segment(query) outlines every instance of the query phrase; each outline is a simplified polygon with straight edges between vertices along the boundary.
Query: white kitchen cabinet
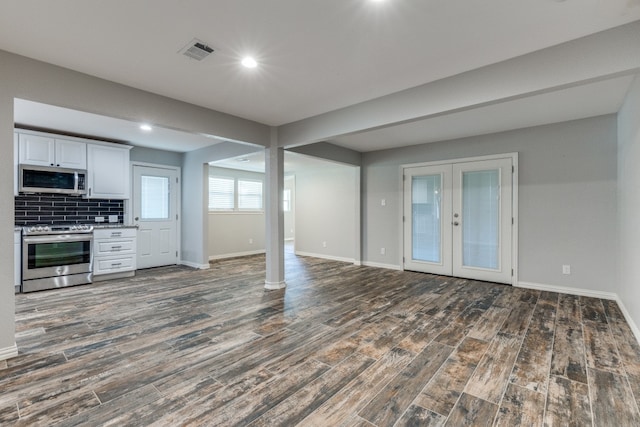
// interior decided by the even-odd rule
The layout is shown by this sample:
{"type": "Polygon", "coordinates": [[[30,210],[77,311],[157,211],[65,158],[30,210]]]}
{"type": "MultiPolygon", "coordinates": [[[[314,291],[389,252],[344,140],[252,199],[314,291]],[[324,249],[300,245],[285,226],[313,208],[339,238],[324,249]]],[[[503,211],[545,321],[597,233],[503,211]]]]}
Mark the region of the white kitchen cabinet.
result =
{"type": "Polygon", "coordinates": [[[21,231],[14,231],[14,289],[16,293],[20,292],[21,286],[21,231]]]}
{"type": "Polygon", "coordinates": [[[87,149],[87,170],[88,174],[87,193],[87,198],[114,199],[128,199],[130,191],[130,183],[129,150],[133,147],[127,146],[118,146],[114,144],[88,144],[87,149]]]}
{"type": "Polygon", "coordinates": [[[87,169],[87,153],[86,143],[61,139],[45,136],[19,133],[19,164],[26,164],[44,166],[52,166],[76,169],[87,169]]]}
{"type": "Polygon", "coordinates": [[[136,268],[136,236],[137,232],[135,228],[99,228],[94,230],[94,240],[93,247],[94,251],[93,268],[94,281],[102,280],[110,278],[134,276],[136,268]]]}

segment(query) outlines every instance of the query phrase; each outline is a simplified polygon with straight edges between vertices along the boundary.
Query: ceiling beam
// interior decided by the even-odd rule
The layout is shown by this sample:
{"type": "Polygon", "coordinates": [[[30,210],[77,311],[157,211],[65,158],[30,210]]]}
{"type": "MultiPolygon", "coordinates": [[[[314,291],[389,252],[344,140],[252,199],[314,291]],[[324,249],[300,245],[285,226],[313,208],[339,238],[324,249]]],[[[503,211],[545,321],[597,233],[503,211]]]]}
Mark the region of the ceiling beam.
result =
{"type": "Polygon", "coordinates": [[[577,86],[624,75],[640,72],[640,21],[628,24],[535,52],[371,100],[284,125],[279,127],[279,144],[285,147],[330,140],[334,137],[401,124],[490,105],[577,86]]]}

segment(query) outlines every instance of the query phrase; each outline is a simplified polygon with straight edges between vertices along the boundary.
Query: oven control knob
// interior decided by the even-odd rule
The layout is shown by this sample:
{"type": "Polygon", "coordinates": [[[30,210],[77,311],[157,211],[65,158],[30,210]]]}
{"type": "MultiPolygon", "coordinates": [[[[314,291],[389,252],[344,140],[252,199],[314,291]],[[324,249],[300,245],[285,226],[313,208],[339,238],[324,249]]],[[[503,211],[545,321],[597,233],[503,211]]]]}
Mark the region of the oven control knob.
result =
{"type": "Polygon", "coordinates": [[[73,225],[70,227],[71,232],[72,231],[73,231],[77,230],[77,226],[73,225]]]}
{"type": "Polygon", "coordinates": [[[32,226],[33,227],[29,227],[28,230],[30,232],[34,232],[36,229],[36,227],[32,226]]]}
{"type": "Polygon", "coordinates": [[[43,231],[43,227],[42,226],[38,226],[36,229],[36,231],[40,231],[39,232],[43,231]]]}

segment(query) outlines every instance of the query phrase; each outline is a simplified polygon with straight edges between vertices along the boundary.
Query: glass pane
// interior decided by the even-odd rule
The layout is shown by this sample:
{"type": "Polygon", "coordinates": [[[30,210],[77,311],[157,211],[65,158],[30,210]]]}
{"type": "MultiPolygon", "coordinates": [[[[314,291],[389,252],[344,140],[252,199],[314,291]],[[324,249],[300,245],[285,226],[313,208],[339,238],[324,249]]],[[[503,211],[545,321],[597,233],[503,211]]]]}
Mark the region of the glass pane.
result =
{"type": "Polygon", "coordinates": [[[291,190],[287,189],[286,188],[283,192],[283,208],[284,212],[290,212],[291,210],[291,190]]]}
{"type": "Polygon", "coordinates": [[[441,189],[441,175],[422,176],[416,176],[412,177],[412,259],[437,263],[441,262],[441,222],[440,215],[441,209],[440,205],[441,189]]]}
{"type": "Polygon", "coordinates": [[[209,177],[209,209],[233,210],[235,205],[234,201],[235,195],[235,180],[232,178],[209,177]]]}
{"type": "Polygon", "coordinates": [[[142,175],[141,180],[140,205],[141,209],[140,216],[142,220],[146,220],[169,219],[169,177],[149,176],[142,175]]]}
{"type": "Polygon", "coordinates": [[[255,209],[257,210],[262,209],[262,181],[252,181],[238,180],[238,209],[255,209]]]}
{"type": "Polygon", "coordinates": [[[499,170],[463,172],[463,210],[462,214],[463,236],[463,265],[467,266],[494,269],[499,269],[499,217],[500,213],[499,186],[499,170]]]}

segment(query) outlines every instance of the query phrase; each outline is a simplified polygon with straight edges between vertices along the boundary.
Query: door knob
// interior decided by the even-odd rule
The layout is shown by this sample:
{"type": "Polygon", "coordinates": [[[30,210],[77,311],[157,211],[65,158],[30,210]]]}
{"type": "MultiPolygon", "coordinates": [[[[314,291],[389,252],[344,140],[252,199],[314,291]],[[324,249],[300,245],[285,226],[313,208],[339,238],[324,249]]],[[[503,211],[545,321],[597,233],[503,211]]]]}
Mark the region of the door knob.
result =
{"type": "Polygon", "coordinates": [[[139,220],[139,217],[135,217],[134,220],[137,221],[139,220]]]}
{"type": "Polygon", "coordinates": [[[458,226],[459,224],[459,222],[458,221],[454,221],[452,224],[455,226],[458,226]]]}

